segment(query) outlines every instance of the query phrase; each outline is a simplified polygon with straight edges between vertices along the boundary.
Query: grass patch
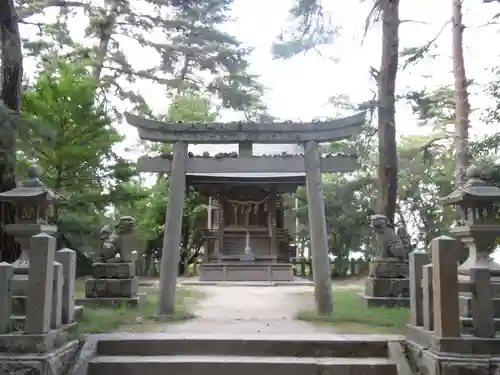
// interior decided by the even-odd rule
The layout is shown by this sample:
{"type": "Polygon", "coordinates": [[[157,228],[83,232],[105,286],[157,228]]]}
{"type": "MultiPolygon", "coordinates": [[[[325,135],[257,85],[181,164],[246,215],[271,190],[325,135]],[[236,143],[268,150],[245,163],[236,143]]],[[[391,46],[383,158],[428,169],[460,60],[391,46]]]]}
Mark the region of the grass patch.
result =
{"type": "Polygon", "coordinates": [[[405,308],[370,308],[360,301],[357,294],[360,290],[344,290],[336,289],[334,292],[334,313],[327,316],[322,316],[312,309],[302,310],[297,315],[297,319],[315,323],[330,325],[336,330],[342,333],[403,333],[409,321],[409,309],[405,308]]]}
{"type": "Polygon", "coordinates": [[[190,319],[194,317],[190,310],[198,299],[202,297],[201,293],[191,290],[183,288],[178,288],[176,295],[176,307],[175,312],[171,315],[158,320],[155,316],[158,298],[158,294],[153,294],[147,295],[145,303],[140,308],[131,308],[124,306],[116,308],[94,308],[84,307],[83,318],[75,328],[73,332],[77,338],[85,334],[93,333],[126,332],[145,332],[155,330],[161,323],[182,321],[190,319]]]}

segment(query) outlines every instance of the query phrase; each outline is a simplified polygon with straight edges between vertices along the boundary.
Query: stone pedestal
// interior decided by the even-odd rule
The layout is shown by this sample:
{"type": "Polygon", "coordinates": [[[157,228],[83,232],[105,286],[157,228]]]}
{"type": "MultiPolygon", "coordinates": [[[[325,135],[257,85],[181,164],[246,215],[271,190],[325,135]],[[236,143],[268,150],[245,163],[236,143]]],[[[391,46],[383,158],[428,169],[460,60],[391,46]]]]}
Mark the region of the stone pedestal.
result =
{"type": "Polygon", "coordinates": [[[401,261],[396,259],[376,259],[370,263],[369,270],[369,275],[365,284],[365,293],[360,295],[361,299],[371,307],[386,307],[390,308],[397,307],[409,307],[410,302],[409,295],[409,267],[408,262],[401,261]]]}
{"type": "Polygon", "coordinates": [[[77,301],[85,306],[94,307],[102,306],[103,307],[120,307],[124,305],[131,307],[137,307],[143,299],[138,293],[138,278],[135,274],[134,264],[130,262],[114,262],[112,263],[94,263],[93,268],[92,277],[86,281],[85,288],[85,298],[77,299],[77,301]]]}
{"type": "Polygon", "coordinates": [[[421,327],[409,325],[407,329],[405,348],[405,356],[413,374],[432,375],[476,375],[497,374],[500,370],[500,338],[479,338],[471,336],[453,337],[439,337],[434,332],[428,331],[421,327]]]}
{"type": "Polygon", "coordinates": [[[59,333],[50,331],[49,333],[41,335],[0,335],[0,348],[2,349],[0,355],[0,374],[22,374],[45,375],[63,375],[68,374],[74,363],[74,359],[79,349],[79,343],[77,340],[68,342],[62,346],[57,341],[61,339],[59,333]]]}

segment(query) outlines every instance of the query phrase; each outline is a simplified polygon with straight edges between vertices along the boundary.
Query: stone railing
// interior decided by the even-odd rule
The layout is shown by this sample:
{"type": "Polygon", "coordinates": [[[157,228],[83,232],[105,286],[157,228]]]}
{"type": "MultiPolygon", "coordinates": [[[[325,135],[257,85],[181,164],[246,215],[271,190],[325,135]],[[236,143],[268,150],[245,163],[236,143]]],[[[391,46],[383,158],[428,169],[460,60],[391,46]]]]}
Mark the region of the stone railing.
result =
{"type": "Polygon", "coordinates": [[[447,338],[456,338],[461,337],[464,326],[472,326],[471,333],[473,337],[482,338],[495,338],[495,327],[492,285],[490,281],[490,271],[485,268],[470,268],[470,277],[459,278],[456,265],[459,253],[458,240],[448,237],[442,236],[430,241],[430,253],[420,252],[414,252],[410,254],[410,325],[422,328],[438,337],[447,338]],[[461,317],[459,309],[459,293],[470,293],[471,317],[461,317]]]}
{"type": "Polygon", "coordinates": [[[28,269],[5,263],[0,263],[0,334],[5,334],[13,332],[22,332],[26,334],[40,335],[73,323],[75,310],[74,302],[75,298],[76,253],[68,248],[56,252],[56,238],[45,234],[38,234],[31,238],[28,269]]]}

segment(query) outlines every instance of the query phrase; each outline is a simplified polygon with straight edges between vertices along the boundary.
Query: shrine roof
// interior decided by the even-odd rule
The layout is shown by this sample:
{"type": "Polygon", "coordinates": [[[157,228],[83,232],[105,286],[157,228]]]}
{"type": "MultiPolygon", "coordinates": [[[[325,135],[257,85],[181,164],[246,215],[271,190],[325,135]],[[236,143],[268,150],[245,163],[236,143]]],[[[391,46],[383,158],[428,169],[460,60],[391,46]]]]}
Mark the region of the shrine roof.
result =
{"type": "Polygon", "coordinates": [[[288,193],[296,191],[297,187],[305,185],[306,178],[305,173],[216,173],[196,174],[186,174],[187,184],[193,187],[204,194],[210,195],[219,191],[222,186],[233,187],[239,186],[244,187],[273,188],[279,193],[288,193]]]}

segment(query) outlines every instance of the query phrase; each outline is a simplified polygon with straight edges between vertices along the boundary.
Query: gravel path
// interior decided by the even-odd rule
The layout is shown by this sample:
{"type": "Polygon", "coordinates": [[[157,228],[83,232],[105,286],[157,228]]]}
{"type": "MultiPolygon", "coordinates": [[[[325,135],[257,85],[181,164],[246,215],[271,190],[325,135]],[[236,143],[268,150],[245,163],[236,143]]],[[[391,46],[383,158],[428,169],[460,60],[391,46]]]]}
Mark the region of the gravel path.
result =
{"type": "Polygon", "coordinates": [[[196,319],[183,323],[166,325],[159,330],[160,332],[215,333],[288,333],[293,332],[297,334],[304,333],[335,332],[331,328],[319,327],[293,319],[295,315],[299,310],[313,306],[313,288],[309,286],[285,286],[273,287],[251,286],[191,286],[188,288],[198,290],[206,296],[195,306],[196,319]]]}

